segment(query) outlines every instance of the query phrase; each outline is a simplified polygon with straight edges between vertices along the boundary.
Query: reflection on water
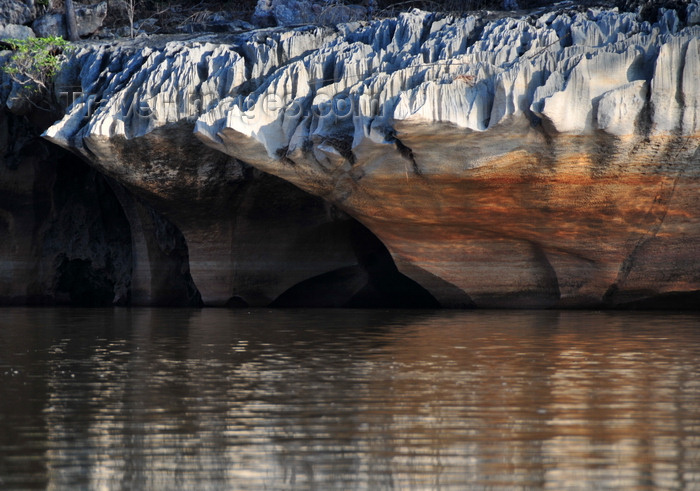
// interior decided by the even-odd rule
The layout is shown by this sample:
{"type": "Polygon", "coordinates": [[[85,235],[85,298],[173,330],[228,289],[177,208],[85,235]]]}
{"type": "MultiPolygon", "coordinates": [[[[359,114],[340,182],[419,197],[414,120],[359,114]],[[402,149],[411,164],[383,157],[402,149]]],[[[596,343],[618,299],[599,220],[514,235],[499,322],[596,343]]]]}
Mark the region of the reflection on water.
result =
{"type": "Polygon", "coordinates": [[[0,311],[0,488],[275,489],[439,489],[535,487],[557,489],[627,488],[700,488],[700,314],[655,313],[538,312],[264,311],[121,309],[112,310],[4,309],[0,311]]]}

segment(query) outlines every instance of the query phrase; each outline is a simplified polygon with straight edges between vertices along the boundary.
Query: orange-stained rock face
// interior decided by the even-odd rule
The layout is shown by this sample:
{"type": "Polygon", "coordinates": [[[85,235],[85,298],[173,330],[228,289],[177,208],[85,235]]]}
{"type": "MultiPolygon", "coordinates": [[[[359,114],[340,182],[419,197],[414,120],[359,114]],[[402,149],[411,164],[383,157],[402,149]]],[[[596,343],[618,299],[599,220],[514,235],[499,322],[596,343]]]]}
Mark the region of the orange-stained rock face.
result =
{"type": "Polygon", "coordinates": [[[422,174],[364,175],[349,196],[342,200],[342,207],[369,227],[389,248],[401,270],[423,284],[446,305],[474,304],[487,307],[554,307],[614,305],[668,293],[700,290],[700,154],[697,138],[657,138],[627,146],[634,152],[634,161],[626,154],[581,153],[592,138],[558,137],[555,153],[533,147],[494,158],[477,168],[451,175],[437,173],[438,163],[422,174]],[[428,285],[431,274],[447,282],[428,285]],[[456,295],[455,286],[464,294],[456,295]]]}
{"type": "MultiPolygon", "coordinates": [[[[615,306],[680,292],[700,291],[700,139],[696,136],[611,137],[601,132],[583,136],[550,135],[540,126],[523,133],[513,132],[509,143],[515,150],[488,158],[482,154],[499,145],[502,137],[452,128],[435,134],[415,126],[401,134],[401,141],[411,147],[413,162],[399,156],[385,144],[386,154],[367,152],[373,159],[355,162],[351,169],[330,174],[324,188],[309,180],[303,169],[289,180],[313,193],[326,188],[325,196],[371,229],[388,247],[401,271],[429,290],[445,306],[520,307],[572,307],[615,306]],[[453,157],[441,160],[444,152],[453,157]],[[469,155],[479,156],[470,162],[469,155]]],[[[299,158],[297,166],[312,165],[299,158]]]]}
{"type": "MultiPolygon", "coordinates": [[[[188,216],[196,209],[220,226],[222,192],[204,199],[194,190],[222,188],[216,165],[219,153],[278,177],[339,207],[368,227],[386,245],[400,271],[429,291],[443,306],[538,307],[645,306],[700,303],[700,26],[696,20],[700,0],[661,14],[655,23],[644,22],[634,13],[598,8],[583,10],[562,6],[516,18],[455,17],[416,10],[391,18],[327,29],[308,26],[295,30],[250,32],[229,43],[211,38],[172,43],[135,53],[124,47],[85,49],[72,56],[85,64],[80,83],[95,90],[103,102],[89,115],[89,98],[80,99],[45,135],[51,141],[79,152],[100,169],[132,187],[155,195],[175,190],[191,205],[172,212],[193,225],[191,252],[200,244],[203,258],[215,257],[226,237],[199,232],[200,219],[188,216]],[[133,149],[152,138],[168,157],[145,162],[115,154],[114,148],[133,149]],[[177,154],[195,155],[184,164],[177,154]],[[179,144],[191,151],[174,153],[179,144]]],[[[227,282],[234,274],[232,265],[220,275],[227,282]]]]}

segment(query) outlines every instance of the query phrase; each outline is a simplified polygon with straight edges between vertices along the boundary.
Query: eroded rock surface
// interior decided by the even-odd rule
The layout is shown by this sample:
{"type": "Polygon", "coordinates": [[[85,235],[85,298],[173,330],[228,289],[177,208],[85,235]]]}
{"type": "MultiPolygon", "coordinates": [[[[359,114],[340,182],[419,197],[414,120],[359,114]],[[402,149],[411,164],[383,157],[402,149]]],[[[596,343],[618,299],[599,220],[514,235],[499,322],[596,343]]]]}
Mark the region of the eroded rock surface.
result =
{"type": "MultiPolygon", "coordinates": [[[[241,90],[248,79],[261,79],[288,59],[300,56],[308,46],[322,44],[323,31],[310,31],[307,38],[291,33],[281,40],[283,47],[271,44],[255,66],[246,68],[246,56],[227,44],[169,42],[159,47],[140,46],[88,48],[79,51],[59,84],[85,94],[63,121],[46,132],[49,139],[80,155],[128,190],[119,195],[130,222],[135,259],[134,302],[148,304],[153,301],[148,286],[153,283],[158,262],[149,249],[153,235],[149,217],[128,202],[130,192],[160,212],[182,233],[187,245],[189,270],[205,305],[262,306],[277,301],[279,305],[339,306],[393,303],[391,288],[380,288],[375,299],[366,299],[375,275],[361,262],[369,247],[352,243],[356,222],[327,202],[306,193],[284,180],[258,171],[239,160],[205,146],[193,133],[195,120],[202,111],[232,91],[241,90]],[[330,277],[345,279],[332,290],[322,291],[330,277]],[[300,293],[311,288],[323,292],[305,300],[300,293]]],[[[432,306],[435,301],[416,284],[414,290],[432,306]]],[[[411,282],[395,271],[395,284],[401,286],[411,282]]],[[[258,56],[252,45],[250,55],[258,56]]],[[[387,253],[384,263],[392,261],[387,253]]]]}
{"type": "Polygon", "coordinates": [[[0,0],[0,24],[16,24],[20,25],[28,23],[34,19],[36,14],[35,9],[35,4],[34,0],[0,0]]]}
{"type": "MultiPolygon", "coordinates": [[[[76,23],[78,30],[78,36],[84,37],[92,34],[100,29],[107,15],[108,7],[108,2],[104,1],[93,5],[80,5],[75,9],[76,19],[76,23]]],[[[68,34],[66,23],[65,15],[58,13],[50,13],[37,18],[32,24],[32,28],[39,37],[57,36],[67,38],[68,34]]]]}
{"type": "MultiPolygon", "coordinates": [[[[674,10],[663,11],[654,25],[633,14],[601,9],[565,9],[491,21],[475,16],[457,18],[416,11],[391,19],[326,28],[257,31],[226,39],[210,37],[145,46],[91,46],[74,54],[72,75],[84,94],[46,134],[47,139],[79,153],[105,173],[157,203],[183,232],[189,246],[193,278],[205,296],[218,303],[236,296],[238,284],[235,262],[242,179],[249,165],[290,182],[340,208],[368,227],[387,247],[400,271],[428,290],[443,306],[534,307],[619,305],[668,298],[697,302],[700,276],[700,25],[686,25],[674,10]]],[[[261,294],[267,302],[306,278],[351,266],[352,252],[324,248],[327,266],[281,280],[261,294]]],[[[314,241],[292,245],[279,261],[261,260],[255,270],[297,267],[299,258],[290,252],[314,241]]],[[[307,214],[309,231],[325,225],[317,210],[307,214]]],[[[699,3],[695,0],[682,17],[693,20],[699,3]]]]}

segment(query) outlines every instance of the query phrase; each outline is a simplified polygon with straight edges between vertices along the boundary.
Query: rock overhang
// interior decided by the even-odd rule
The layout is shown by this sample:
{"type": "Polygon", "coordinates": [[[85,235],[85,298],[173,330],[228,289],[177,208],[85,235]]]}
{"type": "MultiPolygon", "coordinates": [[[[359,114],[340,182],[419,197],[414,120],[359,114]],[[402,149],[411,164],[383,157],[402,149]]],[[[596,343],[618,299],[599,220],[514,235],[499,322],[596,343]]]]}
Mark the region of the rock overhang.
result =
{"type": "Polygon", "coordinates": [[[682,27],[674,11],[666,11],[655,25],[638,20],[635,14],[592,8],[486,21],[476,16],[453,17],[418,11],[375,22],[250,33],[220,42],[211,36],[142,49],[85,47],[72,58],[82,66],[79,78],[86,94],[68,109],[66,117],[46,132],[48,139],[79,152],[99,167],[113,173],[124,164],[109,158],[111,139],[133,140],[180,123],[192,129],[192,139],[333,202],[370,227],[386,244],[397,262],[422,279],[416,268],[442,279],[485,306],[550,306],[611,302],[610,289],[664,292],[698,290],[697,213],[691,210],[697,185],[700,108],[697,80],[700,75],[700,25],[682,27]],[[658,252],[644,259],[656,242],[676,253],[671,281],[660,285],[657,279],[669,274],[658,252]]]}

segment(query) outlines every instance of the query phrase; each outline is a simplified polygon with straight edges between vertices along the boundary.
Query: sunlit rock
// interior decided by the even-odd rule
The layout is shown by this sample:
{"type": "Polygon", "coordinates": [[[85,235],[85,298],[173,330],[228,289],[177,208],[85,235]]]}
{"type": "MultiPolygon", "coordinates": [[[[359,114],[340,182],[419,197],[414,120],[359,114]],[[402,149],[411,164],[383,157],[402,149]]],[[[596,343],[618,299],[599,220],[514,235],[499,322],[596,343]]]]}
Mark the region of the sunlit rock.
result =
{"type": "MultiPolygon", "coordinates": [[[[65,118],[47,131],[48,139],[77,151],[117,180],[175,203],[182,188],[188,189],[187,202],[203,205],[195,223],[208,216],[219,226],[228,203],[219,201],[224,183],[247,165],[279,177],[334,204],[367,226],[386,245],[399,269],[428,290],[444,306],[537,307],[613,305],[700,291],[700,128],[699,96],[700,26],[683,24],[674,10],[663,11],[655,24],[641,21],[635,14],[597,8],[585,10],[562,8],[516,18],[449,17],[416,10],[390,19],[325,28],[255,31],[230,41],[196,40],[126,51],[111,47],[90,47],[74,56],[83,68],[78,78],[86,95],[71,107],[65,118]]],[[[197,243],[218,244],[232,236],[223,233],[197,243]]]]}
{"type": "MultiPolygon", "coordinates": [[[[341,306],[354,303],[371,304],[359,298],[374,280],[361,258],[369,249],[364,245],[354,246],[351,237],[354,221],[327,202],[303,192],[275,176],[260,173],[242,161],[205,146],[193,133],[195,118],[227,97],[234,97],[244,90],[249,76],[263,78],[285,62],[319,46],[323,31],[313,30],[293,36],[288,33],[254,34],[248,47],[240,52],[226,45],[203,42],[187,43],[171,42],[160,46],[90,47],[79,50],[61,76],[58,89],[73,87],[71,94],[60,92],[59,97],[76,97],[76,101],[61,122],[45,132],[45,138],[76,153],[129,190],[117,193],[130,224],[134,266],[132,304],[172,303],[163,287],[171,278],[170,271],[178,265],[171,257],[182,249],[175,245],[167,248],[169,234],[160,232],[162,223],[154,219],[148,207],[157,209],[181,232],[185,240],[189,272],[205,305],[260,306],[278,300],[283,305],[341,306]],[[286,292],[302,282],[313,289],[340,270],[348,271],[352,280],[332,294],[291,303],[286,292]],[[259,49],[259,57],[254,67],[246,61],[246,52],[259,49]]],[[[402,282],[399,272],[391,273],[402,282]]]]}

